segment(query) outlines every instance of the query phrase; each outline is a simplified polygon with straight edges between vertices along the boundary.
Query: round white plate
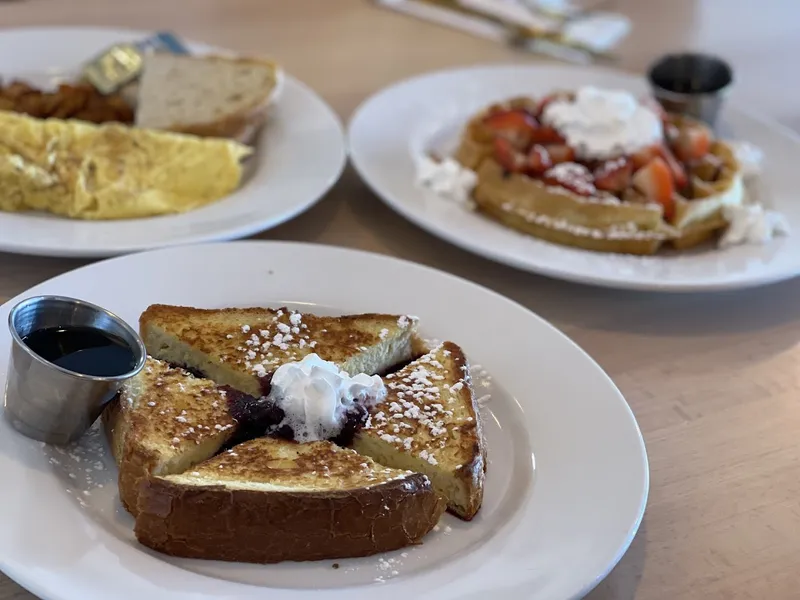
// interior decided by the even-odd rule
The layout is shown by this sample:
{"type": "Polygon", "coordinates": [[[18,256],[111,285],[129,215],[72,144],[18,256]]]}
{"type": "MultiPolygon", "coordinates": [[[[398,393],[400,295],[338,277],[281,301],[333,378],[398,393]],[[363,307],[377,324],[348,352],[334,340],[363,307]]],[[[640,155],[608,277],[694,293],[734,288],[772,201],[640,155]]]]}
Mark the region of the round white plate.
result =
{"type": "Polygon", "coordinates": [[[349,125],[349,145],[352,163],[369,186],[396,211],[428,231],[456,245],[490,259],[539,274],[578,282],[619,288],[672,291],[702,291],[750,287],[786,279],[800,274],[800,205],[797,201],[797,166],[800,162],[800,140],[786,128],[728,106],[721,116],[720,130],[725,137],[747,140],[765,152],[765,172],[763,178],[773,208],[783,213],[796,233],[763,246],[743,246],[722,250],[708,248],[687,253],[641,257],[596,253],[553,244],[523,235],[416,186],[413,157],[432,149],[447,153],[455,149],[462,128],[468,119],[487,104],[517,95],[542,95],[554,89],[573,89],[586,85],[627,90],[641,95],[648,91],[643,78],[607,69],[564,66],[514,66],[465,68],[424,75],[394,85],[374,95],[357,110],[349,125]]]}
{"type": "MultiPolygon", "coordinates": [[[[0,213],[0,251],[52,256],[103,257],[160,247],[239,238],[276,226],[303,212],[319,200],[338,179],[346,162],[344,135],[340,120],[325,102],[304,84],[286,74],[267,123],[262,130],[253,163],[247,166],[248,175],[239,189],[229,196],[202,208],[182,214],[139,219],[98,222],[90,222],[37,213],[0,213]]],[[[81,64],[109,46],[119,42],[143,39],[151,32],[94,28],[62,28],[24,29],[0,31],[0,79],[7,81],[19,77],[40,85],[73,73],[81,64]]],[[[202,53],[216,50],[201,44],[189,44],[194,52],[202,53]]]]}
{"type": "MultiPolygon", "coordinates": [[[[12,578],[47,600],[133,600],[148,599],[193,600],[265,598],[269,590],[286,600],[371,600],[377,594],[383,599],[464,600],[494,597],[562,600],[579,597],[602,579],[625,552],[642,518],[648,490],[648,466],[643,441],[632,413],[619,391],[595,362],[559,331],[518,304],[467,281],[411,263],[350,250],[293,243],[239,242],[175,248],[136,254],[90,265],[38,285],[0,308],[0,323],[5,323],[11,305],[24,296],[49,293],[76,296],[105,306],[134,324],[147,305],[158,302],[208,307],[286,305],[320,313],[378,311],[418,314],[424,336],[460,343],[472,362],[477,395],[492,394],[482,410],[489,455],[484,506],[470,524],[447,515],[421,545],[378,557],[263,566],[176,559],[151,552],[134,542],[131,519],[118,504],[115,467],[98,430],[67,451],[59,451],[18,435],[0,418],[0,567],[12,578]]],[[[0,386],[4,385],[10,338],[4,326],[0,338],[0,386]]]]}

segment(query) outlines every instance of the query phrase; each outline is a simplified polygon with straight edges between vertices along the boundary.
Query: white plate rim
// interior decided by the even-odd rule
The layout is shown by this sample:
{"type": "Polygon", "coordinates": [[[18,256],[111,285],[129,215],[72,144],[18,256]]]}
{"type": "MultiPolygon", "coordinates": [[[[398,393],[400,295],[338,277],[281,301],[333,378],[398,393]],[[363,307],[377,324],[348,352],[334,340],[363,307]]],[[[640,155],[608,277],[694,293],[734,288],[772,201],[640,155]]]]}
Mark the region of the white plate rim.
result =
{"type": "MultiPolygon", "coordinates": [[[[87,244],[67,248],[44,244],[34,245],[23,242],[8,242],[0,235],[0,251],[15,254],[76,258],[104,258],[159,248],[238,239],[272,229],[289,221],[308,210],[321,200],[339,180],[347,164],[347,148],[343,121],[322,96],[305,83],[292,76],[281,66],[279,89],[275,91],[277,103],[286,94],[301,94],[315,103],[340,142],[335,153],[327,158],[329,172],[320,177],[316,192],[294,202],[290,206],[278,212],[268,213],[259,218],[232,225],[222,226],[214,230],[185,235],[176,239],[164,235],[159,242],[99,245],[87,244]]],[[[31,26],[0,28],[0,46],[4,37],[27,33],[35,35],[78,36],[85,32],[114,37],[144,37],[152,34],[154,30],[94,25],[90,26],[31,26]]],[[[230,54],[234,51],[185,37],[181,40],[197,51],[230,54]]],[[[245,189],[246,193],[254,197],[247,202],[252,205],[264,191],[262,186],[256,189],[245,189]]],[[[184,221],[191,221],[193,211],[170,217],[184,221]]],[[[89,224],[93,223],[63,218],[65,226],[76,223],[89,224]]],[[[141,227],[148,227],[149,218],[141,220],[141,227]]],[[[211,205],[226,202],[225,197],[211,205]]],[[[100,223],[113,224],[114,220],[100,223]]]]}
{"type": "MultiPolygon", "coordinates": [[[[643,80],[642,76],[636,72],[603,66],[593,66],[541,64],[520,64],[503,61],[490,61],[467,66],[433,70],[411,76],[392,83],[378,90],[362,101],[353,112],[347,122],[347,140],[350,163],[359,176],[375,195],[396,212],[425,231],[465,251],[526,272],[575,283],[620,290],[671,293],[719,292],[752,288],[781,282],[800,275],[800,262],[794,270],[780,273],[768,273],[742,280],[704,282],[665,282],[658,284],[633,280],[613,280],[590,274],[575,274],[557,267],[539,263],[535,265],[508,255],[501,250],[487,246],[478,246],[449,228],[425,217],[404,202],[378,185],[369,169],[365,167],[352,140],[354,132],[372,102],[401,88],[443,75],[476,72],[494,69],[551,70],[590,70],[594,72],[643,80]]],[[[800,145],[800,134],[767,115],[755,111],[739,108],[736,103],[728,101],[725,109],[728,114],[741,115],[753,120],[800,145]]]]}

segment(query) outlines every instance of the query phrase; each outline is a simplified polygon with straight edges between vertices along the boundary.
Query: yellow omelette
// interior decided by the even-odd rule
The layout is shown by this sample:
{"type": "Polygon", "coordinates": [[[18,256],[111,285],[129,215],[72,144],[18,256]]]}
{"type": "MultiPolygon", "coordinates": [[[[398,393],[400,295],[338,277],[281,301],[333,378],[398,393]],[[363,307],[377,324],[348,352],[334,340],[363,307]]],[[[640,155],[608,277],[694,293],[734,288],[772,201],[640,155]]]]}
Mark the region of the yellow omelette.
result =
{"type": "Polygon", "coordinates": [[[39,210],[79,219],[125,219],[185,212],[221,199],[239,187],[242,176],[242,160],[253,152],[250,148],[234,141],[134,128],[118,124],[95,125],[83,122],[54,119],[39,119],[8,111],[0,111],[0,211],[39,210]]]}

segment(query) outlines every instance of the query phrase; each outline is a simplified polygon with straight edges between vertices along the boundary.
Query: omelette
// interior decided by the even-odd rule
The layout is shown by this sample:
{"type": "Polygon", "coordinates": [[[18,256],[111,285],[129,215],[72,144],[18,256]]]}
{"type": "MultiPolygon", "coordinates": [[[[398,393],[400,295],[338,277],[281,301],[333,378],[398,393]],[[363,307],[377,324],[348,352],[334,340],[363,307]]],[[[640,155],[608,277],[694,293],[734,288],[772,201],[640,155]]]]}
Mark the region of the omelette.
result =
{"type": "Polygon", "coordinates": [[[223,198],[239,186],[242,176],[242,160],[253,152],[250,148],[234,141],[134,128],[118,124],[95,125],[83,122],[54,119],[39,119],[7,111],[0,111],[0,211],[44,211],[72,218],[98,220],[125,219],[186,212],[223,198]]]}

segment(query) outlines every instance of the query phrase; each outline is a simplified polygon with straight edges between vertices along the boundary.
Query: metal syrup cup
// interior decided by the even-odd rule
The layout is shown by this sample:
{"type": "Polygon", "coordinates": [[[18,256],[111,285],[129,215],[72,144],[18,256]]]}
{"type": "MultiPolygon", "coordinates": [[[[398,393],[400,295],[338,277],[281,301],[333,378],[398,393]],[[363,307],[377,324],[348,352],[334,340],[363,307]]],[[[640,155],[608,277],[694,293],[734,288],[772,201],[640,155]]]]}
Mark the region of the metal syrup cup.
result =
{"type": "Polygon", "coordinates": [[[713,127],[717,119],[720,110],[733,82],[733,71],[729,64],[715,56],[698,53],[683,53],[666,55],[653,64],[648,71],[648,78],[653,95],[667,111],[687,115],[705,122],[713,127]]]}
{"type": "Polygon", "coordinates": [[[4,415],[13,427],[25,436],[51,444],[62,445],[73,442],[86,432],[100,415],[104,407],[116,394],[123,383],[143,369],[146,358],[145,346],[136,331],[116,315],[96,305],[77,299],[59,296],[38,296],[24,299],[12,308],[8,321],[12,343],[8,369],[4,403],[4,415]],[[23,338],[34,331],[52,327],[92,327],[122,339],[130,348],[134,356],[134,366],[131,371],[117,376],[95,376],[74,372],[56,365],[41,357],[23,342],[23,338]]]}

